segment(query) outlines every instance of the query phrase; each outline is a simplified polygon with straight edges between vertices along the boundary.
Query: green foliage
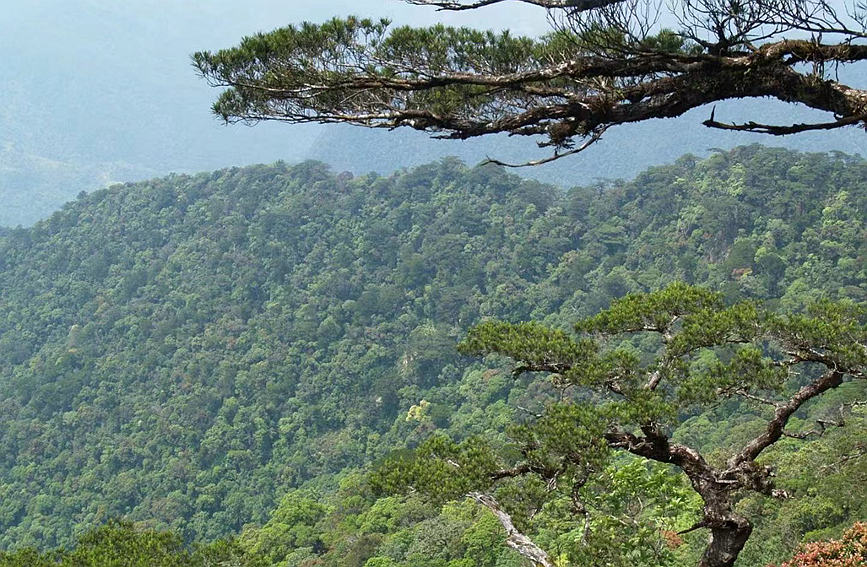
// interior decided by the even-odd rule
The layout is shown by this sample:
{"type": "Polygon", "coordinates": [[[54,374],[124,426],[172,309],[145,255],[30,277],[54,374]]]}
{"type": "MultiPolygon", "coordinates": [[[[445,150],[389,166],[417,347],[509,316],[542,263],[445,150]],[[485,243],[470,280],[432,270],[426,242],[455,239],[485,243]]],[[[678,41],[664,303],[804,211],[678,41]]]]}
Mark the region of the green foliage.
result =
{"type": "MultiPolygon", "coordinates": [[[[612,448],[622,448],[621,433],[642,429],[650,439],[647,427],[677,429],[686,415],[700,405],[708,411],[735,392],[748,399],[762,401],[767,392],[798,396],[791,385],[792,364],[821,362],[828,369],[862,379],[867,367],[867,326],[862,305],[825,301],[811,305],[805,314],[774,315],[748,300],[726,308],[719,295],[677,282],[657,292],[631,294],[613,301],[608,309],[575,325],[575,329],[609,340],[648,332],[659,336],[654,358],[642,365],[641,357],[620,345],[605,355],[603,348],[578,347],[579,341],[540,324],[487,322],[471,330],[461,349],[480,355],[496,354],[511,357],[519,372],[531,371],[552,373],[553,381],[595,387],[596,391],[579,391],[570,404],[550,405],[532,424],[513,429],[512,436],[519,444],[524,473],[533,473],[555,485],[568,479],[572,484],[572,522],[554,529],[559,546],[547,541],[549,549],[558,549],[561,557],[592,557],[591,564],[678,564],[687,556],[696,556],[698,549],[688,547],[677,555],[670,551],[684,543],[674,530],[663,531],[651,518],[632,518],[633,533],[617,533],[610,530],[625,525],[623,509],[608,518],[582,503],[581,493],[601,470],[593,454],[605,455],[613,434],[612,448]],[[585,528],[579,532],[581,544],[567,552],[575,530],[575,514],[580,511],[585,517],[585,528]],[[618,541],[616,551],[593,540],[601,536],[604,542],[618,541]],[[578,466],[580,474],[569,474],[569,468],[578,466]]],[[[806,521],[792,531],[803,535],[823,525],[839,525],[854,517],[834,502],[842,490],[838,487],[827,493],[812,490],[813,502],[784,506],[796,517],[804,513],[806,521]]],[[[863,405],[863,398],[856,395],[854,403],[840,405],[838,422],[818,418],[822,436],[828,424],[853,427],[855,437],[863,433],[862,420],[846,414],[863,405]]],[[[756,553],[757,545],[746,549],[745,558],[764,561],[778,557],[783,548],[776,537],[773,547],[763,542],[764,555],[756,553]]],[[[836,465],[863,460],[863,445],[848,448],[836,465]]],[[[639,493],[647,489],[638,478],[629,478],[625,485],[639,493]]],[[[779,527],[754,510],[761,529],[779,527]]],[[[863,382],[848,383],[850,392],[864,390],[863,382]]],[[[840,555],[841,543],[828,546],[829,553],[840,555]]],[[[806,476],[801,469],[789,470],[794,479],[806,476]]],[[[653,458],[664,463],[670,460],[667,451],[653,458]]],[[[829,468],[815,463],[810,472],[829,468]]],[[[818,546],[803,555],[818,556],[818,546]]],[[[501,478],[493,468],[488,473],[492,479],[501,478]]],[[[607,494],[617,494],[616,482],[607,494]]],[[[670,511],[660,517],[677,518],[670,511]]],[[[697,492],[691,500],[696,511],[697,492]]],[[[776,411],[778,416],[784,407],[780,402],[776,411]]],[[[690,432],[689,419],[682,427],[690,432]]],[[[614,480],[625,475],[619,470],[614,480]]],[[[817,432],[800,434],[805,438],[817,432]]]]}
{"type": "Polygon", "coordinates": [[[564,365],[579,363],[596,355],[596,345],[591,341],[577,342],[571,339],[567,333],[556,329],[550,329],[536,322],[512,324],[492,321],[483,323],[471,329],[466,338],[458,347],[462,353],[469,354],[484,355],[494,351],[498,352],[534,367],[541,367],[551,363],[559,362],[564,365]]]}
{"type": "Polygon", "coordinates": [[[271,514],[267,525],[260,530],[244,532],[239,542],[250,554],[271,565],[275,564],[297,549],[314,550],[322,547],[323,543],[320,538],[323,530],[320,524],[332,510],[320,503],[318,498],[296,491],[291,491],[284,496],[278,506],[271,514]]]}
{"type": "MultiPolygon", "coordinates": [[[[733,374],[755,362],[754,351],[711,352],[702,347],[737,329],[754,320],[812,341],[821,332],[834,338],[825,353],[843,362],[860,361],[858,352],[845,347],[862,319],[849,307],[804,312],[811,299],[865,301],[865,166],[863,160],[750,147],[647,171],[634,181],[561,192],[490,167],[468,168],[450,160],[387,177],[335,175],[319,164],[257,166],[194,176],[179,176],[93,193],[31,229],[9,230],[0,237],[0,520],[0,548],[75,546],[75,535],[116,516],[178,533],[187,542],[243,532],[238,544],[275,564],[361,565],[377,558],[399,565],[420,564],[433,545],[424,526],[443,524],[430,534],[463,533],[443,542],[438,562],[520,565],[515,553],[469,540],[502,541],[489,517],[453,520],[439,504],[464,490],[489,483],[482,473],[515,461],[518,438],[540,443],[531,455],[539,469],[558,466],[572,442],[588,450],[585,465],[602,480],[585,489],[588,506],[605,492],[609,467],[619,467],[584,434],[599,423],[656,415],[685,423],[677,434],[720,454],[753,432],[759,411],[730,400],[699,414],[713,376],[733,374]],[[625,294],[657,290],[678,279],[701,285],[720,294],[672,286],[653,309],[686,312],[670,348],[692,353],[689,367],[673,365],[665,398],[641,394],[642,370],[653,365],[661,344],[643,334],[597,344],[598,333],[638,323],[662,324],[647,306],[625,294]],[[352,473],[400,448],[421,447],[463,465],[460,475],[447,463],[429,473],[442,490],[435,498],[378,496],[352,473]],[[486,323],[469,335],[464,352],[479,352],[504,339],[532,365],[552,362],[531,348],[535,340],[582,368],[556,384],[511,375],[501,356],[478,363],[452,350],[470,326],[493,318],[514,324],[486,323]],[[564,391],[605,384],[615,372],[631,394],[629,405],[597,396],[577,410],[556,406],[564,391]],[[569,329],[611,307],[586,337],[576,339],[569,329]],[[531,427],[525,418],[555,406],[563,418],[531,427]],[[767,321],[758,316],[758,300],[769,310],[799,313],[767,321]],[[786,265],[761,260],[775,253],[786,265]],[[573,418],[582,428],[556,426],[573,418]]],[[[506,482],[497,494],[521,525],[555,543],[559,532],[580,543],[581,520],[570,516],[568,486],[551,495],[545,483],[506,482]]],[[[787,525],[768,561],[779,561],[808,532],[831,530],[863,513],[851,500],[806,496],[809,480],[793,460],[779,475],[800,479],[798,521],[782,522],[788,508],[769,509],[768,526],[787,525]],[[810,508],[834,511],[826,520],[806,515],[810,508]]],[[[379,490],[404,488],[413,477],[412,458],[405,455],[404,476],[383,478],[379,490]]],[[[827,481],[845,487],[861,470],[847,465],[827,481]]],[[[661,550],[658,533],[622,536],[640,543],[661,550]]],[[[627,508],[600,502],[593,509],[611,510],[613,530],[627,508]]],[[[763,387],[777,379],[769,374],[760,382],[736,386],[763,387]]],[[[840,443],[836,459],[857,448],[840,443]]],[[[816,462],[829,456],[816,447],[816,462]]]]}
{"type": "Polygon", "coordinates": [[[222,540],[206,546],[201,546],[191,549],[185,546],[179,534],[138,528],[127,522],[111,521],[79,537],[73,549],[67,550],[62,548],[43,553],[30,548],[12,552],[0,552],[0,566],[9,567],[151,567],[155,565],[170,567],[207,567],[215,565],[231,565],[237,567],[264,567],[264,563],[250,557],[235,542],[222,540]]]}
{"type": "Polygon", "coordinates": [[[579,474],[587,474],[602,467],[608,456],[608,447],[604,440],[606,420],[604,414],[592,407],[560,404],[549,406],[544,415],[531,425],[524,424],[511,428],[510,435],[524,450],[523,455],[529,465],[536,470],[542,471],[543,478],[554,478],[559,471],[568,466],[577,466],[580,470],[579,474]]]}
{"type": "MultiPolygon", "coordinates": [[[[213,53],[201,52],[193,54],[193,62],[203,76],[225,78],[256,75],[255,83],[267,89],[292,89],[303,84],[328,84],[342,80],[352,81],[358,64],[374,77],[385,80],[428,73],[434,74],[452,69],[486,68],[495,73],[517,72],[533,65],[537,51],[552,54],[544,45],[528,38],[515,37],[506,32],[500,34],[438,25],[427,28],[397,27],[390,29],[390,21],[351,18],[333,19],[321,24],[304,23],[244,38],[238,47],[213,53]]],[[[410,107],[445,113],[462,109],[471,110],[492,99],[487,89],[466,85],[455,85],[440,89],[431,89],[411,95],[410,107]]],[[[265,116],[274,103],[261,89],[234,88],[224,92],[213,106],[215,113],[228,120],[246,110],[265,116]]],[[[350,101],[340,99],[350,91],[312,89],[309,98],[311,106],[331,113],[350,101]]],[[[287,98],[284,103],[289,111],[301,115],[306,111],[287,98]]]]}
{"type": "MultiPolygon", "coordinates": [[[[810,307],[809,313],[778,316],[767,312],[750,300],[726,307],[718,294],[677,282],[656,292],[631,294],[613,301],[607,310],[575,324],[577,331],[592,332],[614,344],[632,334],[651,333],[659,336],[662,344],[645,363],[636,353],[619,346],[607,351],[590,338],[571,338],[567,333],[532,323],[486,322],[470,330],[460,349],[467,353],[504,355],[515,361],[517,372],[538,371],[554,373],[554,381],[598,388],[597,396],[588,399],[575,415],[552,417],[564,410],[555,405],[550,418],[561,424],[553,428],[564,439],[557,444],[585,453],[591,440],[601,438],[606,423],[636,427],[649,422],[666,423],[675,428],[683,411],[695,411],[694,404],[708,406],[736,392],[779,392],[785,387],[791,371],[778,352],[802,361],[826,362],[829,366],[860,375],[867,364],[867,331],[862,306],[825,302],[810,307]],[[578,435],[566,433],[565,423],[584,432],[578,435]],[[599,405],[600,400],[611,400],[607,405],[599,405]]],[[[545,441],[524,439],[525,446],[545,447],[545,441]]],[[[536,425],[544,426],[549,414],[536,425]]]]}
{"type": "Polygon", "coordinates": [[[592,332],[611,335],[619,333],[649,330],[657,330],[663,332],[671,331],[673,318],[689,315],[703,317],[712,310],[719,310],[722,305],[720,294],[678,282],[652,294],[641,293],[631,294],[615,301],[604,312],[576,323],[575,327],[577,331],[592,332]]]}
{"type": "Polygon", "coordinates": [[[410,453],[399,453],[390,457],[378,466],[371,479],[372,486],[377,492],[388,494],[411,488],[422,490],[438,502],[454,499],[462,496],[473,490],[483,489],[490,485],[489,473],[497,467],[490,447],[480,438],[471,438],[459,444],[442,435],[436,435],[427,440],[410,453]]]}
{"type": "Polygon", "coordinates": [[[854,304],[850,302],[833,303],[825,300],[810,305],[808,313],[789,315],[776,322],[777,332],[794,345],[803,350],[816,349],[822,355],[841,367],[855,367],[867,364],[867,352],[863,347],[867,338],[865,327],[867,320],[867,310],[863,304],[854,304]]]}
{"type": "MultiPolygon", "coordinates": [[[[602,561],[612,565],[639,565],[656,566],[685,564],[683,550],[678,551],[677,545],[666,539],[666,535],[688,528],[695,519],[695,512],[700,506],[700,500],[681,477],[665,467],[638,459],[626,458],[605,469],[599,483],[583,490],[582,495],[592,513],[588,535],[580,532],[558,537],[572,564],[579,565],[594,565],[602,561]]],[[[573,530],[576,523],[572,520],[573,530]]]]}

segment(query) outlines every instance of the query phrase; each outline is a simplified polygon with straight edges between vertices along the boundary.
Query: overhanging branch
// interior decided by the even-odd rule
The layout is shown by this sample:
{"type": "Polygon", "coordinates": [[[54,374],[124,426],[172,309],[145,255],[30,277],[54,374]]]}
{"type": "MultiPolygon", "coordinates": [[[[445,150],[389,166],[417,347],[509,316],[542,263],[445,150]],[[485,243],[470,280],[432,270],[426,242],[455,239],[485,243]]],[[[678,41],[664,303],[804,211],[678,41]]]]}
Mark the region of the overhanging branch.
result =
{"type": "MultiPolygon", "coordinates": [[[[213,86],[225,88],[213,110],[227,122],[276,120],[292,123],[348,123],[375,128],[407,127],[450,139],[465,139],[499,133],[541,137],[540,145],[555,150],[548,158],[513,164],[490,158],[488,162],[510,167],[541,165],[575,154],[597,142],[607,127],[659,118],[678,117],[692,109],[724,100],[767,97],[828,112],[835,120],[811,124],[772,125],[753,120],[742,124],[705,120],[706,127],[781,136],[814,130],[829,130],[867,122],[867,89],[850,87],[815,71],[827,65],[867,60],[863,30],[848,29],[835,19],[833,10],[803,11],[793,2],[742,2],[736,11],[717,1],[661,3],[640,10],[641,3],[621,0],[513,0],[561,12],[553,34],[538,39],[445,26],[416,29],[356,18],[335,19],[325,23],[291,26],[245,39],[238,48],[194,54],[193,61],[201,76],[213,86]],[[792,37],[792,29],[839,29],[831,43],[792,37]],[[667,8],[682,25],[683,31],[658,30],[651,24],[667,8]],[[803,65],[813,65],[815,72],[803,72],[803,65]]],[[[507,0],[404,0],[445,10],[468,10],[502,3],[507,0]]]]}
{"type": "Polygon", "coordinates": [[[737,470],[743,464],[752,462],[767,448],[775,443],[783,436],[785,427],[790,417],[807,401],[843,383],[843,374],[835,369],[830,369],[819,378],[803,387],[786,402],[777,406],[773,417],[768,423],[764,432],[749,443],[739,452],[730,458],[727,463],[729,471],[737,470]]]}

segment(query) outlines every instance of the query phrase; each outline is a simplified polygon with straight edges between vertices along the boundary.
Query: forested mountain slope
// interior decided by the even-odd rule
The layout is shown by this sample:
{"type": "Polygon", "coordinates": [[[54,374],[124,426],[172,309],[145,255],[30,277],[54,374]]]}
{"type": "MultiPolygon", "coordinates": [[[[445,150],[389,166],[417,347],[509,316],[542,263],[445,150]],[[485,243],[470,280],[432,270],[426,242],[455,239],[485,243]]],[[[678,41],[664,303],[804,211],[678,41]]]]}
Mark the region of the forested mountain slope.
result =
{"type": "MultiPolygon", "coordinates": [[[[567,191],[523,180],[494,167],[469,169],[453,159],[386,177],[337,175],[319,163],[261,166],[119,186],[84,196],[31,229],[14,229],[0,239],[0,548],[68,544],[76,534],[117,515],[179,530],[189,539],[209,539],[240,530],[246,523],[265,523],[283,493],[298,486],[336,490],[338,471],[355,469],[441,429],[458,436],[501,430],[535,386],[482,372],[476,361],[460,358],[453,347],[468,327],[485,316],[517,320],[536,318],[564,324],[597,311],[629,291],[653,289],[678,279],[722,290],[728,298],[753,297],[794,310],[815,296],[867,300],[867,161],[840,155],[804,154],[753,146],[649,170],[633,181],[567,191]]],[[[319,554],[324,543],[299,537],[280,544],[284,556],[298,546],[319,554]]],[[[850,510],[801,532],[838,525],[857,512],[850,510]]],[[[708,426],[700,424],[707,443],[723,443],[708,426]]],[[[355,554],[336,539],[330,542],[334,554],[355,554]]],[[[304,509],[315,524],[327,509],[304,509]]],[[[467,521],[469,512],[453,509],[452,514],[467,521]]]]}

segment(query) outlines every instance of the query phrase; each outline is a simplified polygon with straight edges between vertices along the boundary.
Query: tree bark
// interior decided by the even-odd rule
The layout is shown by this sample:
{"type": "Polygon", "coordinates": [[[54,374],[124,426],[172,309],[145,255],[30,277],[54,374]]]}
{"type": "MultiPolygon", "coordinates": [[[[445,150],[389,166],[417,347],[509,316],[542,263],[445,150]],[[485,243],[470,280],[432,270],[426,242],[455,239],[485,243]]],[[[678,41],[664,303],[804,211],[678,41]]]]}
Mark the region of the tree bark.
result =
{"type": "Polygon", "coordinates": [[[743,548],[752,531],[752,526],[745,520],[745,525],[734,524],[729,528],[712,529],[710,542],[701,559],[698,567],[729,567],[733,566],[739,554],[743,548]]]}
{"type": "Polygon", "coordinates": [[[699,562],[699,567],[732,567],[752,532],[752,526],[748,520],[735,512],[732,507],[728,493],[717,489],[701,496],[705,499],[704,518],[703,523],[710,528],[710,540],[699,562]]]}

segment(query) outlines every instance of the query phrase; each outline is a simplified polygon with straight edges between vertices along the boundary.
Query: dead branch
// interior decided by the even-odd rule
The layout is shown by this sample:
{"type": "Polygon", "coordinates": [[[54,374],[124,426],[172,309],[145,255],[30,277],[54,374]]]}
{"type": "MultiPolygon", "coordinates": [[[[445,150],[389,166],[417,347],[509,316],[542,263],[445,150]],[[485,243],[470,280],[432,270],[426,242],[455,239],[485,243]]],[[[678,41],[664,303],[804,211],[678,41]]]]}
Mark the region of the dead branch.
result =
{"type": "Polygon", "coordinates": [[[515,527],[509,514],[504,511],[492,496],[478,492],[472,492],[468,496],[491,511],[500,522],[507,534],[506,544],[522,556],[530,560],[534,565],[544,567],[555,567],[553,563],[546,552],[525,535],[519,532],[515,527]]]}

